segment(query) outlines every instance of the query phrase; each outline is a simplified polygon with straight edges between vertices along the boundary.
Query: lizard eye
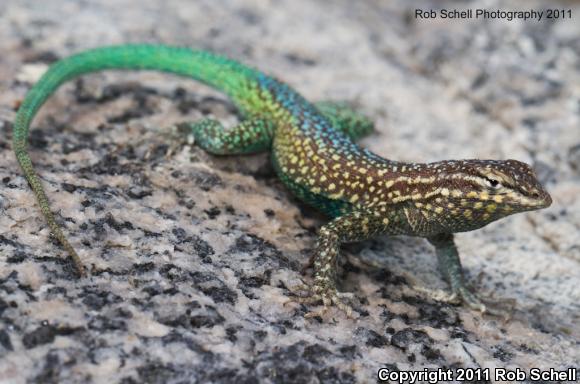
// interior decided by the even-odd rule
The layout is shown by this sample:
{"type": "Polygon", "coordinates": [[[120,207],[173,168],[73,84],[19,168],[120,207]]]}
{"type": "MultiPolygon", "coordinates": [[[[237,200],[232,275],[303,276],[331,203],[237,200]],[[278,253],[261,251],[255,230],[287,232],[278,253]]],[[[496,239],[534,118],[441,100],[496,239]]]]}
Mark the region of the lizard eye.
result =
{"type": "Polygon", "coordinates": [[[489,178],[486,178],[486,183],[487,181],[488,186],[494,189],[498,189],[502,187],[502,184],[497,180],[489,178]]]}

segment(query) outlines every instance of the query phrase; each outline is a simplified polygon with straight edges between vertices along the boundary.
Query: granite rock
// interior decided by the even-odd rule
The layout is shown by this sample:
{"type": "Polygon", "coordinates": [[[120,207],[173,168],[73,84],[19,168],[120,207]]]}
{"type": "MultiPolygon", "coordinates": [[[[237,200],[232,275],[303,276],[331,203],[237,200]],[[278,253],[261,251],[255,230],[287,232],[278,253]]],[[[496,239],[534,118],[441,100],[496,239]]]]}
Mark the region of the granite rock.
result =
{"type": "MultiPolygon", "coordinates": [[[[0,383],[340,383],[375,382],[377,369],[420,370],[427,368],[576,368],[580,359],[580,71],[580,2],[527,1],[525,9],[572,8],[573,19],[530,21],[415,19],[414,9],[431,9],[431,2],[264,0],[176,1],[132,0],[66,1],[3,0],[0,4],[0,83],[0,337],[0,383]],[[54,207],[91,274],[86,279],[76,280],[60,246],[53,241],[10,149],[11,128],[17,106],[34,80],[55,60],[91,47],[128,42],[156,42],[211,49],[253,65],[286,81],[312,100],[334,99],[352,101],[376,121],[377,133],[361,143],[387,158],[412,161],[432,161],[454,158],[515,158],[532,164],[555,199],[550,209],[511,217],[474,232],[458,235],[457,240],[469,278],[483,294],[518,300],[510,322],[431,300],[413,288],[447,289],[437,269],[433,249],[422,239],[406,237],[376,239],[344,248],[341,289],[354,292],[360,303],[357,320],[332,311],[323,318],[304,319],[307,307],[288,302],[289,288],[298,282],[323,218],[295,200],[275,178],[267,155],[217,158],[186,144],[168,154],[170,126],[211,114],[228,124],[236,122],[236,112],[224,96],[192,81],[152,72],[106,72],[89,75],[64,86],[45,104],[31,131],[30,151],[54,207]]],[[[440,1],[439,8],[481,8],[522,9],[522,1],[440,1]]]]}

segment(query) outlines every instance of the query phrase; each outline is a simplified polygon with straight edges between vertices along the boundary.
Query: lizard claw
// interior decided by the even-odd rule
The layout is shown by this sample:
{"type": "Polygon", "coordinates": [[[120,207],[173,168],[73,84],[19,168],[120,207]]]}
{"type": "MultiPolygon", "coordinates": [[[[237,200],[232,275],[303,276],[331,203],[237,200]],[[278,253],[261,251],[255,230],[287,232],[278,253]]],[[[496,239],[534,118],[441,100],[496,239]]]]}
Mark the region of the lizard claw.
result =
{"type": "MultiPolygon", "coordinates": [[[[194,144],[193,135],[188,130],[187,123],[178,123],[162,129],[156,128],[154,131],[155,135],[163,142],[167,143],[167,148],[164,155],[165,159],[169,159],[181,150],[185,146],[190,146],[194,144]]],[[[150,158],[155,150],[155,146],[153,144],[149,144],[144,156],[145,159],[150,158]]]]}
{"type": "Polygon", "coordinates": [[[322,301],[323,307],[320,311],[310,311],[303,316],[306,318],[310,318],[318,316],[322,316],[333,306],[343,312],[350,318],[354,318],[352,305],[348,301],[354,300],[354,294],[349,292],[338,292],[335,287],[322,287],[314,285],[310,285],[302,283],[292,287],[290,291],[296,296],[289,300],[303,304],[314,304],[322,301]]]}
{"type": "Polygon", "coordinates": [[[470,309],[476,310],[483,314],[489,314],[493,316],[503,317],[506,321],[510,319],[516,304],[515,299],[493,300],[495,299],[483,298],[479,297],[474,293],[465,287],[461,287],[453,294],[458,296],[461,302],[465,303],[470,309]]]}
{"type": "Polygon", "coordinates": [[[418,292],[425,294],[428,297],[436,301],[456,305],[461,303],[461,297],[457,293],[453,293],[447,292],[443,290],[437,289],[439,290],[434,290],[425,288],[423,287],[417,286],[412,288],[418,292]]]}
{"type": "Polygon", "coordinates": [[[431,290],[420,287],[416,287],[413,289],[425,294],[432,299],[436,301],[457,305],[463,303],[468,307],[483,314],[489,314],[495,316],[502,317],[508,321],[511,316],[516,304],[514,299],[497,300],[487,299],[483,299],[465,287],[460,287],[451,293],[440,290],[431,290]]]}

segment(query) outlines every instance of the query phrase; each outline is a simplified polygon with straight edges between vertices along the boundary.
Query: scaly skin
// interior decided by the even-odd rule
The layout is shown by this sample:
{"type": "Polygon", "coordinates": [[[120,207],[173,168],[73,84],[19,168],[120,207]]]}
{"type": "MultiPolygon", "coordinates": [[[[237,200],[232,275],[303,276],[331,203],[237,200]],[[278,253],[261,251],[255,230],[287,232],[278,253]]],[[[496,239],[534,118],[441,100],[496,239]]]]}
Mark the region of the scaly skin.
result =
{"type": "Polygon", "coordinates": [[[209,120],[189,124],[196,142],[208,152],[221,155],[242,154],[271,150],[273,163],[279,177],[296,196],[330,216],[332,220],[321,228],[313,258],[314,282],[306,287],[301,301],[312,302],[322,301],[325,307],[335,305],[349,314],[353,311],[336,288],[336,267],[340,243],[363,240],[375,235],[409,235],[425,237],[435,246],[442,271],[452,290],[450,299],[462,301],[471,308],[484,312],[487,308],[480,299],[466,287],[457,251],[453,241],[453,233],[473,230],[511,214],[544,208],[551,204],[551,198],[540,184],[529,166],[518,161],[473,160],[445,161],[427,164],[398,162],[385,159],[356,145],[354,141],[372,130],[372,122],[346,105],[329,102],[312,104],[285,84],[256,70],[210,52],[165,46],[139,45],[127,45],[95,49],[66,58],[53,65],[30,91],[19,109],[13,131],[13,149],[52,232],[71,256],[79,275],[85,274],[82,262],[56,221],[41,183],[35,172],[26,148],[29,127],[36,113],[45,101],[62,83],[86,73],[109,69],[144,69],[168,72],[198,80],[226,93],[243,115],[243,122],[227,131],[217,121],[209,120]]]}

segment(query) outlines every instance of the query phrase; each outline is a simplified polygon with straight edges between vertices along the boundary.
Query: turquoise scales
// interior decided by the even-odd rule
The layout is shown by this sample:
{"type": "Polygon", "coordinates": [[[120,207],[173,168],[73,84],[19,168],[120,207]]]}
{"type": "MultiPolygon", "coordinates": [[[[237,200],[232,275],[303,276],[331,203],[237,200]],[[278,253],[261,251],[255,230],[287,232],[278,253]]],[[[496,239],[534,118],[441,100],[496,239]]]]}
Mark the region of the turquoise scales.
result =
{"type": "Polygon", "coordinates": [[[426,164],[405,163],[388,160],[356,145],[354,141],[372,131],[372,123],[365,117],[344,104],[329,102],[312,104],[284,83],[232,60],[208,52],[158,45],[127,45],[95,49],[72,56],[55,63],[30,91],[19,109],[14,127],[13,145],[16,156],[53,233],[71,256],[79,274],[85,273],[81,261],[54,218],[41,183],[35,172],[26,149],[28,129],[37,111],[49,96],[63,83],[82,74],[108,69],[147,69],[173,73],[198,80],[228,94],[241,113],[244,121],[227,131],[219,122],[209,119],[189,124],[197,144],[211,153],[222,155],[243,154],[271,150],[273,163],[280,179],[301,199],[329,215],[333,219],[321,228],[313,258],[314,282],[301,288],[301,302],[322,301],[326,309],[333,304],[350,314],[351,308],[336,288],[335,275],[340,243],[366,239],[377,234],[397,235],[402,234],[426,237],[434,246],[444,275],[451,287],[450,301],[462,301],[471,308],[483,311],[489,310],[482,301],[466,287],[457,251],[453,241],[453,233],[472,230],[514,213],[544,208],[550,205],[552,199],[540,184],[529,166],[516,160],[497,161],[472,160],[448,161],[426,164]]]}

